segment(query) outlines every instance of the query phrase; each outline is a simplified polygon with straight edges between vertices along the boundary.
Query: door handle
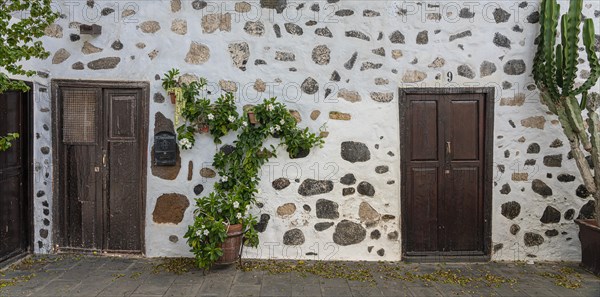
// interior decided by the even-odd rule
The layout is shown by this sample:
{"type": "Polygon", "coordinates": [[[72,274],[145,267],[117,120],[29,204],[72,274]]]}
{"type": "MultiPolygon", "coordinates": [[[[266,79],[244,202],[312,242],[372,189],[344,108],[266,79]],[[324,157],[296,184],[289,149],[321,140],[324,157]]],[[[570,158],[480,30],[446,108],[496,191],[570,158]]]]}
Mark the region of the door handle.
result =
{"type": "Polygon", "coordinates": [[[451,153],[451,142],[446,142],[446,152],[449,156],[451,153]]]}
{"type": "Polygon", "coordinates": [[[106,151],[103,151],[102,162],[103,167],[106,167],[106,157],[107,159],[106,151]]]}

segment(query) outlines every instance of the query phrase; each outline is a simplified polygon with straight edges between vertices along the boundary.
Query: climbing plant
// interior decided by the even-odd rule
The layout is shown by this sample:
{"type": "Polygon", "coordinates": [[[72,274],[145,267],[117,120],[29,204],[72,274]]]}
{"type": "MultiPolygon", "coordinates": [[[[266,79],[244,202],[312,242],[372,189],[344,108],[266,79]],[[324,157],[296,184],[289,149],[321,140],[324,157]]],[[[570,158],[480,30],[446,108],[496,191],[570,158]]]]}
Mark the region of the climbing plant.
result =
{"type": "Polygon", "coordinates": [[[200,268],[210,268],[223,253],[221,245],[226,239],[228,227],[235,224],[242,224],[246,246],[256,247],[259,243],[258,234],[255,228],[257,221],[248,211],[255,202],[258,190],[260,168],[271,158],[276,157],[279,147],[284,147],[291,156],[295,156],[301,152],[323,144],[322,138],[310,132],[308,128],[301,129],[297,126],[297,122],[285,105],[274,98],[267,99],[255,106],[249,106],[240,114],[235,103],[235,97],[230,93],[221,96],[212,104],[209,99],[199,97],[198,92],[204,85],[203,78],[195,88],[194,95],[183,95],[183,103],[179,112],[183,121],[182,125],[177,127],[179,143],[182,149],[190,149],[194,145],[196,134],[202,131],[203,125],[208,125],[208,130],[215,144],[222,144],[221,138],[230,133],[237,132],[237,138],[233,143],[233,149],[226,151],[221,150],[215,154],[212,164],[221,178],[214,186],[214,191],[205,196],[196,199],[196,208],[194,212],[194,222],[189,226],[185,236],[200,268]],[[266,147],[264,142],[271,137],[279,138],[279,144],[266,147]],[[254,113],[254,123],[249,120],[248,113],[254,113]]]}
{"type": "Polygon", "coordinates": [[[600,123],[598,110],[600,106],[600,95],[596,93],[588,93],[592,87],[596,85],[600,76],[600,64],[594,44],[595,36],[593,20],[588,18],[583,21],[583,32],[581,29],[583,0],[571,0],[568,12],[561,17],[559,22],[560,6],[556,0],[542,0],[540,12],[541,31],[538,40],[538,47],[534,62],[533,74],[543,101],[548,107],[551,112],[557,115],[570,144],[571,152],[583,179],[585,186],[595,199],[595,217],[600,227],[600,169],[600,123]],[[579,64],[579,55],[580,33],[583,38],[583,45],[585,50],[590,71],[589,78],[578,87],[575,83],[579,64]],[[584,151],[589,152],[591,160],[587,160],[584,151]],[[582,115],[584,112],[588,113],[585,121],[582,115]],[[556,43],[558,34],[560,42],[556,43]]]}
{"type": "Polygon", "coordinates": [[[12,148],[12,144],[11,142],[19,138],[21,136],[17,133],[9,133],[5,136],[0,136],[0,152],[1,152],[8,150],[11,146],[12,148]]]}
{"type": "Polygon", "coordinates": [[[28,70],[24,69],[20,62],[34,58],[45,59],[49,56],[49,52],[44,49],[41,41],[35,39],[43,36],[45,30],[59,15],[51,10],[51,0],[11,0],[7,1],[0,1],[0,69],[4,69],[7,73],[0,71],[0,93],[10,90],[15,90],[26,91],[29,89],[25,82],[10,80],[8,75],[33,76],[36,72],[32,70],[28,70]]]}

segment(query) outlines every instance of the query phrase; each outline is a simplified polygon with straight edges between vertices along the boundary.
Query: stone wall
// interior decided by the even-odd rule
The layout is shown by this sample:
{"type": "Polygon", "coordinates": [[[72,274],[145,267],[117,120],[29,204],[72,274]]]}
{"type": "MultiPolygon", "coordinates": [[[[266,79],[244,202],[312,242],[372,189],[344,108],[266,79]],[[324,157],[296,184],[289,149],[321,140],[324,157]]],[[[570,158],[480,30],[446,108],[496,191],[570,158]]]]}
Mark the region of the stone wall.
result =
{"type": "MultiPolygon", "coordinates": [[[[574,218],[590,215],[593,202],[585,192],[556,118],[539,101],[531,74],[538,24],[537,2],[507,1],[452,2],[422,1],[247,1],[89,1],[85,2],[54,2],[62,16],[42,40],[52,54],[46,61],[32,61],[27,65],[50,75],[46,78],[147,81],[151,82],[150,139],[155,130],[173,129],[173,108],[160,84],[161,74],[176,66],[189,78],[207,77],[211,99],[228,90],[240,98],[239,107],[275,95],[294,111],[302,126],[324,130],[326,145],[299,159],[291,159],[283,152],[263,169],[259,207],[252,211],[260,217],[261,249],[244,251],[251,257],[357,260],[400,260],[400,161],[398,87],[496,87],[494,147],[493,232],[494,259],[578,260],[579,244],[574,218]],[[78,24],[101,24],[102,35],[79,35],[78,24]]],[[[193,150],[181,152],[177,167],[157,168],[148,163],[146,226],[146,255],[151,256],[190,256],[183,234],[192,218],[193,198],[208,193],[218,177],[210,167],[213,154],[234,140],[233,136],[226,137],[223,146],[215,146],[207,135],[200,136],[193,150]]],[[[51,251],[48,178],[42,174],[51,167],[49,103],[36,101],[36,186],[36,252],[51,251]]],[[[599,18],[600,5],[586,2],[584,16],[599,18]]],[[[581,79],[590,72],[581,70],[581,79]]]]}

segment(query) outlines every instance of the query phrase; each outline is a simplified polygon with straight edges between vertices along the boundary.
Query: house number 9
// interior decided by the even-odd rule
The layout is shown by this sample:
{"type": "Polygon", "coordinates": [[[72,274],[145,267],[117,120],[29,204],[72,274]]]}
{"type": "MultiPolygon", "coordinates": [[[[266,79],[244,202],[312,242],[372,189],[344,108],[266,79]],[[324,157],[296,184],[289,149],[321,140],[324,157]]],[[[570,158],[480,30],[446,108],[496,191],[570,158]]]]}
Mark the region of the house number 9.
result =
{"type": "Polygon", "coordinates": [[[453,80],[453,74],[452,72],[448,72],[447,75],[447,80],[448,82],[452,82],[453,80]]]}

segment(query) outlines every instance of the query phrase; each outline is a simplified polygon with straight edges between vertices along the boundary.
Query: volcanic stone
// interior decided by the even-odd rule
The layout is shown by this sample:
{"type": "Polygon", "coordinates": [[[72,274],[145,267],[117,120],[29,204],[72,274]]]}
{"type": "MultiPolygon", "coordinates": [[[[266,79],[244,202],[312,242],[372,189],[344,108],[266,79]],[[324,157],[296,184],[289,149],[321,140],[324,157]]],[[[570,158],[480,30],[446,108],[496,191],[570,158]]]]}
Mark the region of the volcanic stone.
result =
{"type": "Polygon", "coordinates": [[[501,209],[501,214],[507,218],[511,220],[515,218],[519,215],[521,210],[521,206],[518,202],[514,201],[513,201],[502,204],[501,209]]]}
{"type": "Polygon", "coordinates": [[[284,233],[283,242],[286,245],[301,245],[305,242],[305,238],[303,232],[299,229],[295,228],[297,229],[292,229],[284,233]]]}
{"type": "Polygon", "coordinates": [[[334,225],[336,224],[332,222],[319,222],[321,223],[317,223],[314,225],[314,229],[317,231],[323,231],[328,229],[334,225]]]}
{"type": "Polygon", "coordinates": [[[319,199],[316,203],[316,212],[317,218],[328,219],[335,219],[339,218],[339,214],[338,209],[339,205],[337,203],[330,200],[323,199],[319,199]]]}
{"type": "Polygon", "coordinates": [[[309,196],[327,193],[333,191],[333,182],[329,180],[323,180],[305,179],[299,187],[298,192],[301,195],[305,196],[309,196]]]}
{"type": "Polygon", "coordinates": [[[337,244],[342,246],[346,246],[361,243],[366,237],[366,229],[359,224],[352,222],[348,220],[344,220],[336,225],[335,231],[333,235],[333,241],[337,244]]]}
{"type": "Polygon", "coordinates": [[[357,186],[357,190],[359,194],[365,195],[368,196],[373,197],[375,193],[375,190],[373,186],[369,183],[365,181],[363,181],[357,186]]]}
{"type": "Polygon", "coordinates": [[[553,191],[552,190],[547,184],[542,181],[538,179],[534,179],[532,183],[532,190],[536,193],[544,197],[545,198],[553,195],[553,191]]]}
{"type": "Polygon", "coordinates": [[[152,214],[154,222],[159,224],[166,223],[179,224],[183,219],[185,211],[189,206],[189,201],[186,196],[179,194],[173,193],[161,195],[157,200],[154,210],[152,214]]]}
{"type": "Polygon", "coordinates": [[[540,235],[536,233],[528,232],[526,232],[524,236],[524,242],[527,247],[539,246],[540,245],[544,242],[544,238],[540,235]]]}
{"type": "Polygon", "coordinates": [[[347,141],[341,143],[341,158],[352,163],[361,162],[365,162],[370,160],[370,152],[366,144],[359,142],[347,141]]]}
{"type": "Polygon", "coordinates": [[[546,224],[551,223],[556,223],[560,222],[561,217],[561,213],[558,210],[551,206],[547,206],[540,220],[541,222],[546,224]]]}
{"type": "Polygon", "coordinates": [[[345,185],[352,185],[356,183],[356,179],[354,175],[351,173],[349,173],[340,178],[340,183],[344,184],[345,185]]]}

